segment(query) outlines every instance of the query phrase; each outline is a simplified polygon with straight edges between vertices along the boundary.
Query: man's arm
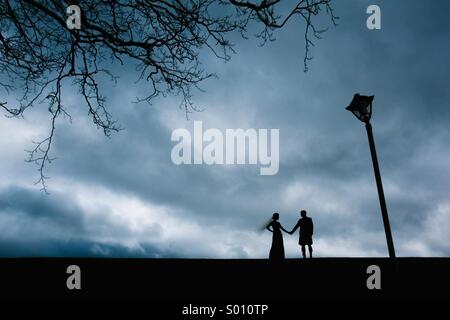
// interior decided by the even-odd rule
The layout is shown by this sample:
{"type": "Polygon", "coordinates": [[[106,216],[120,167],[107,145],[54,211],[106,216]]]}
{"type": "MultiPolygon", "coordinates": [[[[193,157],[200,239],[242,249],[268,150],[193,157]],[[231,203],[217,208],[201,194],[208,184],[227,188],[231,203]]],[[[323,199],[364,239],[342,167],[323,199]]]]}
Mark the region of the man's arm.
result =
{"type": "Polygon", "coordinates": [[[300,220],[299,220],[292,230],[290,230],[292,231],[288,233],[292,234],[299,228],[300,224],[300,220]]]}

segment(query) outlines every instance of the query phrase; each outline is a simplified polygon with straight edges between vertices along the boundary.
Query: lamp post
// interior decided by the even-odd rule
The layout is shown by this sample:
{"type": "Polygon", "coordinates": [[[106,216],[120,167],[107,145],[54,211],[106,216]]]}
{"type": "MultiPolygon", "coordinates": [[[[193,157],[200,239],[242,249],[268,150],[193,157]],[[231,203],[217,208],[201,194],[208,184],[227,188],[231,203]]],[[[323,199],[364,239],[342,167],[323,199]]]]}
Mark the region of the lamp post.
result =
{"type": "Polygon", "coordinates": [[[372,103],[375,96],[364,96],[357,94],[355,94],[350,104],[346,109],[351,112],[361,121],[365,124],[367,132],[376,181],[378,191],[379,199],[383,221],[387,243],[390,258],[395,258],[395,251],[394,246],[385,199],[379,167],[372,130],[372,126],[370,120],[372,113],[372,103]]]}

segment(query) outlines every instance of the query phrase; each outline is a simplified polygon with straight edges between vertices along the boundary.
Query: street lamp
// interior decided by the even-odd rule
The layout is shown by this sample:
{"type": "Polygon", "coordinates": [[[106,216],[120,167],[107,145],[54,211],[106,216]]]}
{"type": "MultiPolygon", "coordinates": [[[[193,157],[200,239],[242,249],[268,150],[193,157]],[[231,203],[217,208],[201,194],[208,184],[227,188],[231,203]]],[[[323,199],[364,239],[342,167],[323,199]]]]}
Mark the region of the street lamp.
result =
{"type": "Polygon", "coordinates": [[[390,258],[395,258],[395,253],[393,240],[391,232],[387,209],[386,204],[379,167],[372,130],[372,126],[370,120],[372,113],[372,103],[375,96],[363,96],[359,94],[355,94],[350,104],[346,109],[354,114],[356,118],[365,123],[368,137],[371,154],[376,182],[378,191],[379,199],[382,214],[388,249],[390,258]]]}

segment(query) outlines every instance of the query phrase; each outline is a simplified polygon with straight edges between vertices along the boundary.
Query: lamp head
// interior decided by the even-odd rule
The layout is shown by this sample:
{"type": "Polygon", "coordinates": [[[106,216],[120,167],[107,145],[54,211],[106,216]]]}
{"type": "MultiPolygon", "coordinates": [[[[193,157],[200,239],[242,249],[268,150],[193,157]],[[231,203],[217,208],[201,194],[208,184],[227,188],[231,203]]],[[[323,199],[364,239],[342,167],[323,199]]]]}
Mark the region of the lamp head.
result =
{"type": "Polygon", "coordinates": [[[357,118],[361,121],[366,123],[370,121],[372,113],[372,102],[374,98],[374,96],[363,96],[358,93],[356,94],[355,94],[349,106],[346,107],[346,109],[354,114],[356,118],[357,118]]]}

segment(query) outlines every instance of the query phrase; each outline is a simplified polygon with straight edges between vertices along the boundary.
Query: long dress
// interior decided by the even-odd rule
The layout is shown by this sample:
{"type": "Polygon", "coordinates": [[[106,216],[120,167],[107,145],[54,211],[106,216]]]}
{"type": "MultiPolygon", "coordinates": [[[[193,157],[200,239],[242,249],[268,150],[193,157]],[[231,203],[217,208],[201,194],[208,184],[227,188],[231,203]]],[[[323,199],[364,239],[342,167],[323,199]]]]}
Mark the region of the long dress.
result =
{"type": "Polygon", "coordinates": [[[283,237],[281,231],[281,226],[279,222],[274,220],[269,224],[269,228],[271,226],[273,230],[272,245],[270,250],[269,259],[272,260],[283,260],[285,257],[284,248],[283,237]]]}

